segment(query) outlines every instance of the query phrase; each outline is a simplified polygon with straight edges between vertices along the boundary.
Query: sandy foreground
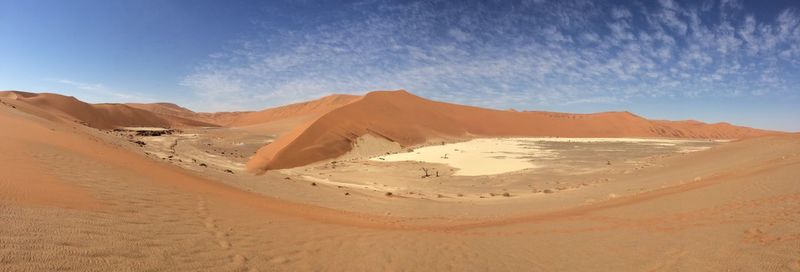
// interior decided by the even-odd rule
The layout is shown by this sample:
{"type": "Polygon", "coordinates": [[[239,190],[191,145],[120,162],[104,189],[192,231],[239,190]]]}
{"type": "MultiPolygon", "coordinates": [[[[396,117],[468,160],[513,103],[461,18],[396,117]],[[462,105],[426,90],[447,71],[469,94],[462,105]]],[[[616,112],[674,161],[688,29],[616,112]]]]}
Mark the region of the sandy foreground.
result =
{"type": "MultiPolygon", "coordinates": [[[[142,138],[143,147],[112,132],[72,124],[52,122],[0,105],[0,244],[0,271],[434,271],[547,271],[560,270],[605,271],[672,271],[677,270],[800,271],[800,139],[797,135],[766,137],[715,144],[710,149],[693,152],[654,151],[656,146],[602,143],[594,148],[610,150],[605,153],[586,153],[584,148],[569,148],[573,143],[553,142],[542,144],[541,149],[559,150],[568,160],[540,160],[542,167],[488,176],[458,176],[452,167],[439,163],[356,160],[326,162],[255,176],[242,172],[246,158],[266,140],[241,129],[198,130],[156,138],[142,138]],[[421,178],[422,168],[440,169],[441,178],[421,178]]],[[[665,147],[679,149],[687,144],[665,147]]]]}

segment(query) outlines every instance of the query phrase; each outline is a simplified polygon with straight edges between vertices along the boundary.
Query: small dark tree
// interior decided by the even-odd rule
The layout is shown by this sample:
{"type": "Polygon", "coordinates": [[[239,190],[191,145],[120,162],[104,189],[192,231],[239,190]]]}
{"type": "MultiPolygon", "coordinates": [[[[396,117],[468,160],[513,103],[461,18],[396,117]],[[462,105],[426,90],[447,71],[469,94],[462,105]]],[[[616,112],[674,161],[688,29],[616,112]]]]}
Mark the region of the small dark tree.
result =
{"type": "Polygon", "coordinates": [[[421,177],[424,178],[430,177],[430,175],[428,171],[430,170],[426,168],[422,168],[421,169],[424,173],[425,174],[421,177]]]}

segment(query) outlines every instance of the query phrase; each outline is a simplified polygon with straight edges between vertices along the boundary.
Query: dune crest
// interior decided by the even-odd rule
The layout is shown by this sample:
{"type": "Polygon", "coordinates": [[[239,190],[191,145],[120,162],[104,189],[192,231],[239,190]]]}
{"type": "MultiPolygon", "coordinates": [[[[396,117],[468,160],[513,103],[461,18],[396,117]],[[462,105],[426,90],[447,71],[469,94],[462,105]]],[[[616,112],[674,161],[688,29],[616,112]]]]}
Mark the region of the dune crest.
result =
{"type": "Polygon", "coordinates": [[[225,127],[238,127],[255,125],[293,118],[299,118],[305,120],[313,119],[336,108],[347,104],[357,99],[360,96],[350,95],[340,95],[336,94],[327,96],[314,100],[297,103],[256,111],[215,112],[211,113],[203,112],[195,112],[171,103],[127,103],[129,106],[168,116],[187,119],[225,127]]]}
{"type": "Polygon", "coordinates": [[[50,93],[36,93],[17,91],[0,91],[0,97],[5,98],[19,105],[24,111],[47,119],[82,123],[88,126],[100,129],[110,129],[120,127],[171,127],[175,128],[190,127],[241,127],[273,122],[288,119],[298,119],[290,124],[312,120],[334,109],[356,100],[360,96],[350,95],[330,95],[319,99],[256,111],[218,112],[210,113],[196,112],[172,103],[127,103],[123,104],[113,103],[92,104],[81,101],[73,97],[50,93]]]}
{"type": "Polygon", "coordinates": [[[176,120],[170,121],[151,112],[135,108],[122,104],[90,104],[79,100],[73,97],[49,93],[33,93],[14,91],[2,91],[0,96],[15,101],[23,111],[54,121],[65,121],[80,122],[91,127],[103,129],[109,129],[119,127],[132,126],[165,127],[182,123],[176,120]]]}
{"type": "Polygon", "coordinates": [[[405,147],[443,139],[466,139],[480,137],[542,136],[547,137],[657,137],[711,139],[734,139],[766,135],[774,132],[724,124],[707,124],[695,121],[655,121],[646,119],[628,112],[608,112],[592,114],[577,114],[531,111],[520,112],[496,110],[434,101],[416,96],[404,90],[392,91],[375,91],[331,111],[283,136],[276,141],[260,149],[248,163],[248,169],[253,172],[296,167],[341,156],[350,151],[354,142],[362,135],[369,134],[387,139],[405,147]]]}
{"type": "Polygon", "coordinates": [[[350,95],[338,95],[327,96],[314,100],[277,107],[255,112],[251,112],[242,115],[226,124],[226,126],[246,126],[275,121],[277,120],[301,116],[318,116],[329,112],[337,108],[348,104],[358,99],[360,96],[350,95]]]}

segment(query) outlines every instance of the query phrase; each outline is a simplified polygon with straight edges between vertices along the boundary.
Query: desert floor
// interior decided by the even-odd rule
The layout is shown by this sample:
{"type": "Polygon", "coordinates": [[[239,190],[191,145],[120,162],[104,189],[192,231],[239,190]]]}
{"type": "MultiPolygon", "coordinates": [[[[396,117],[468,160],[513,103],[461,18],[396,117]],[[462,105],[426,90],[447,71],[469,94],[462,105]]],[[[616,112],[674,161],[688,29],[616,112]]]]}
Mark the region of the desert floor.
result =
{"type": "MultiPolygon", "coordinates": [[[[330,161],[256,176],[243,171],[247,157],[285,130],[265,127],[189,129],[163,136],[137,136],[127,131],[108,131],[49,121],[0,105],[0,271],[434,271],[548,271],[561,270],[616,271],[732,270],[745,271],[800,271],[800,135],[765,137],[730,142],[653,140],[649,141],[597,141],[516,139],[530,146],[531,152],[510,151],[489,157],[529,162],[529,166],[494,175],[459,175],[457,168],[436,162],[387,161],[391,156],[330,161]]],[[[404,151],[410,157],[436,145],[404,151]]],[[[437,148],[465,149],[446,144],[437,148]]],[[[447,154],[448,159],[458,159],[458,153],[447,154]]]]}

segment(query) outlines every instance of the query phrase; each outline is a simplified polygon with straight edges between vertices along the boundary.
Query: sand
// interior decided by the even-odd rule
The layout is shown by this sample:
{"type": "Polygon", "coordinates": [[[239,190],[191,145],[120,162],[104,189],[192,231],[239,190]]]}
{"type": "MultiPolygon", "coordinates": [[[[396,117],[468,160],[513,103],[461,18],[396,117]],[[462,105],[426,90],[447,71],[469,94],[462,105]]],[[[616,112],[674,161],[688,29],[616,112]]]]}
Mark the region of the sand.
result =
{"type": "Polygon", "coordinates": [[[373,91],[357,99],[330,111],[307,124],[301,125],[260,150],[248,163],[248,169],[256,174],[273,169],[285,169],[336,158],[346,154],[351,150],[356,139],[367,134],[400,144],[403,148],[429,144],[444,140],[448,141],[487,137],[539,137],[546,136],[595,138],[612,137],[660,137],[698,139],[735,139],[773,134],[778,133],[727,124],[706,124],[699,122],[680,122],[649,120],[627,112],[610,112],[591,114],[571,114],[544,112],[518,112],[494,110],[433,101],[422,98],[405,91],[373,91]]]}
{"type": "Polygon", "coordinates": [[[684,147],[697,147],[695,143],[680,142],[673,145],[648,145],[617,142],[543,142],[545,149],[557,150],[570,160],[554,160],[540,168],[486,176],[451,176],[449,167],[415,162],[379,162],[354,158],[346,161],[324,161],[256,176],[239,170],[228,174],[220,165],[246,162],[241,153],[255,153],[262,136],[240,128],[189,128],[182,134],[149,137],[131,136],[46,117],[58,112],[35,112],[22,101],[0,97],[0,127],[7,128],[0,133],[0,250],[0,271],[378,271],[555,271],[672,271],[677,270],[800,271],[800,188],[795,177],[800,176],[800,135],[790,134],[759,137],[711,144],[707,150],[685,153],[677,152],[684,147]],[[446,174],[438,178],[420,178],[418,167],[438,167],[446,174]],[[184,162],[192,159],[217,158],[206,167],[184,162]]]}
{"type": "Polygon", "coordinates": [[[474,139],[467,142],[424,147],[408,152],[376,157],[370,160],[391,162],[404,161],[416,161],[445,164],[457,169],[452,175],[461,176],[493,175],[532,168],[536,166],[529,157],[548,157],[553,155],[546,150],[538,149],[534,146],[523,147],[516,139],[474,139]]]}

